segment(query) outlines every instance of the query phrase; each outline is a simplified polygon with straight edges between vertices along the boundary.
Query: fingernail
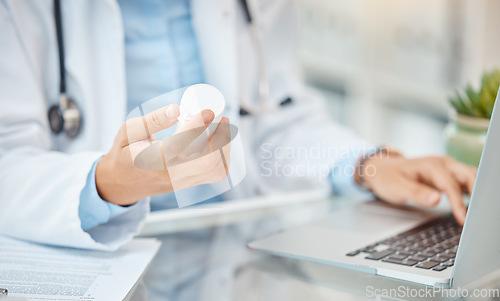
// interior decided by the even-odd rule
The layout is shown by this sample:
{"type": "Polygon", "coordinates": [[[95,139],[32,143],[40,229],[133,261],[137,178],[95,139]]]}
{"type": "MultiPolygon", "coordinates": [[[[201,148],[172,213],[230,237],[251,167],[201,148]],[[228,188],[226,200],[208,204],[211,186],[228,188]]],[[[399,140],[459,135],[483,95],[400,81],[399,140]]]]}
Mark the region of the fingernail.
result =
{"type": "Polygon", "coordinates": [[[431,193],[428,198],[427,201],[429,205],[437,205],[441,196],[439,193],[435,192],[433,193],[431,193]]]}
{"type": "Polygon", "coordinates": [[[202,112],[202,116],[204,123],[211,123],[214,118],[215,115],[214,114],[211,110],[205,110],[202,112]]]}
{"type": "Polygon", "coordinates": [[[167,117],[170,119],[176,119],[178,116],[178,111],[176,107],[172,105],[171,105],[167,107],[165,112],[167,117]]]}
{"type": "Polygon", "coordinates": [[[466,218],[467,211],[465,210],[464,210],[461,215],[460,224],[463,225],[464,225],[466,218]]]}

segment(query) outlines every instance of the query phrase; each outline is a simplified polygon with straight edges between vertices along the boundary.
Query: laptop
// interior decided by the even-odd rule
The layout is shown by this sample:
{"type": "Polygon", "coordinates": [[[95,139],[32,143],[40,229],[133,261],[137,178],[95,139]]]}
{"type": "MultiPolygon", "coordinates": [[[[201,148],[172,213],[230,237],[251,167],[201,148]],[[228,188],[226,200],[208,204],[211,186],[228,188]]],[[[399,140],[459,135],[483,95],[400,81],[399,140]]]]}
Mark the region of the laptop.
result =
{"type": "Polygon", "coordinates": [[[395,206],[379,201],[365,202],[337,210],[323,219],[251,242],[247,245],[251,249],[276,255],[341,267],[426,285],[448,288],[460,288],[500,268],[500,240],[497,236],[500,229],[500,109],[494,108],[473,191],[469,205],[465,224],[462,228],[456,223],[449,212],[422,209],[414,206],[395,206]]]}

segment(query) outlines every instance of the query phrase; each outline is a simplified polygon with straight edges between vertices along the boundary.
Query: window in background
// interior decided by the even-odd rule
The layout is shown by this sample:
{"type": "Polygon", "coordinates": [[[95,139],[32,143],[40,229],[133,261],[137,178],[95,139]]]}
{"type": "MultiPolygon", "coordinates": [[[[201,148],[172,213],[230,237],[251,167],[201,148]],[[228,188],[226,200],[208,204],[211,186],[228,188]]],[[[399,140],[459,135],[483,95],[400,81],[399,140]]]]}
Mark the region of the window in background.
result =
{"type": "Polygon", "coordinates": [[[447,97],[453,90],[468,81],[478,82],[482,69],[500,65],[500,22],[496,16],[500,9],[500,2],[493,0],[327,0],[296,0],[300,23],[300,61],[310,84],[320,89],[328,99],[332,116],[341,122],[352,126],[362,135],[376,143],[389,143],[410,154],[416,155],[443,152],[442,131],[447,120],[448,108],[447,97]]]}

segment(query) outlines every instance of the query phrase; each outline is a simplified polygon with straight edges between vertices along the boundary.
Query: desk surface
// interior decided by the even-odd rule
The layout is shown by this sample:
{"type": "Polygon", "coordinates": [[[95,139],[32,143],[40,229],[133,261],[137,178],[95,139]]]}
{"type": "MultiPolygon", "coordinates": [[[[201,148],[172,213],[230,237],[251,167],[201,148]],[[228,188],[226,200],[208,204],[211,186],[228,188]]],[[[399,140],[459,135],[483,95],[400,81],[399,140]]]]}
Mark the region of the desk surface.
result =
{"type": "MultiPolygon", "coordinates": [[[[158,238],[163,244],[158,254],[130,296],[130,300],[243,300],[247,301],[260,300],[364,300],[378,293],[377,300],[453,300],[460,296],[464,296],[465,292],[444,293],[440,292],[432,293],[432,289],[419,285],[314,263],[271,256],[251,251],[246,248],[246,242],[311,221],[352,202],[340,199],[326,199],[322,198],[305,202],[292,202],[286,206],[269,208],[264,205],[260,213],[258,208],[252,208],[246,216],[237,210],[226,214],[234,216],[225,218],[218,212],[212,216],[203,216],[211,225],[207,228],[205,223],[192,219],[193,226],[189,226],[189,219],[182,219],[183,229],[173,226],[175,218],[167,219],[161,226],[158,218],[154,219],[155,227],[148,229],[155,229],[150,236],[158,238]],[[175,230],[169,231],[169,224],[175,230]],[[167,230],[161,234],[160,228],[167,230]]],[[[499,295],[500,287],[500,272],[483,279],[472,288],[485,289],[477,293],[499,295]]],[[[472,300],[484,300],[488,298],[472,298],[468,297],[472,300]]],[[[490,300],[500,300],[498,295],[490,300]]],[[[469,289],[468,294],[475,293],[469,289]]]]}

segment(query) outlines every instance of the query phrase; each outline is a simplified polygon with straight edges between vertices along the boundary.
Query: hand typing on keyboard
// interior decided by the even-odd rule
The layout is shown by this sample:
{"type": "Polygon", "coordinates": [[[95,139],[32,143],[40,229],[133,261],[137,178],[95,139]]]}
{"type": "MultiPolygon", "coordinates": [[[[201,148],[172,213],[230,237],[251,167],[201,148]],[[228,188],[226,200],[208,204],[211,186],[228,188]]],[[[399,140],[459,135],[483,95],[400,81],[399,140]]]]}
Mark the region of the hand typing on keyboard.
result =
{"type": "Polygon", "coordinates": [[[363,162],[355,179],[358,184],[362,181],[364,187],[370,190],[380,199],[391,203],[400,204],[411,201],[423,206],[435,206],[441,201],[441,193],[445,193],[449,201],[454,216],[459,225],[463,225],[465,221],[466,211],[463,201],[463,193],[472,193],[477,169],[456,161],[450,157],[427,157],[412,159],[405,158],[398,154],[392,155],[390,151],[375,155],[363,162]]]}

